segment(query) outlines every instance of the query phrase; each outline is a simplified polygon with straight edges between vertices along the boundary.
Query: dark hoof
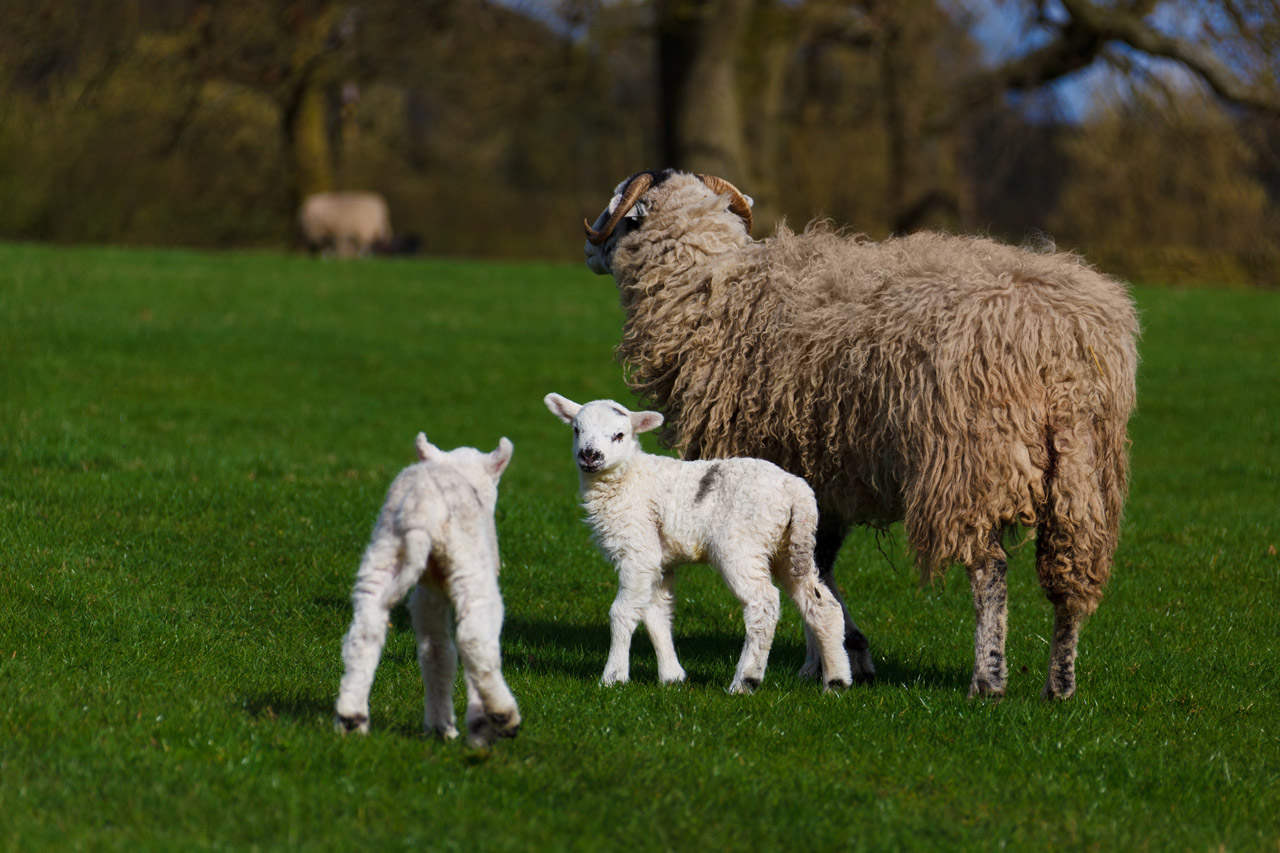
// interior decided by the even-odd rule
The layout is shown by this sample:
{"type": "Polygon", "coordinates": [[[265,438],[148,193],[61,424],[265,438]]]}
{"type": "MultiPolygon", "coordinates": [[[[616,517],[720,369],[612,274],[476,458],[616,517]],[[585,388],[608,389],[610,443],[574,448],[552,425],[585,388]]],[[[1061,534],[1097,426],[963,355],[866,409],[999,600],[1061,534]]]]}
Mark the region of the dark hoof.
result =
{"type": "Polygon", "coordinates": [[[847,689],[850,685],[849,682],[842,681],[834,678],[826,683],[826,689],[836,691],[847,689]]]}
{"type": "Polygon", "coordinates": [[[748,677],[743,679],[742,682],[743,686],[749,691],[753,692],[758,689],[761,683],[760,679],[748,677]]]}
{"type": "Polygon", "coordinates": [[[846,635],[844,644],[846,649],[852,651],[862,651],[869,648],[869,642],[865,635],[855,629],[846,631],[846,635]]]}
{"type": "Polygon", "coordinates": [[[366,715],[357,715],[349,716],[335,715],[335,727],[343,734],[361,730],[367,728],[368,718],[366,715]]]}

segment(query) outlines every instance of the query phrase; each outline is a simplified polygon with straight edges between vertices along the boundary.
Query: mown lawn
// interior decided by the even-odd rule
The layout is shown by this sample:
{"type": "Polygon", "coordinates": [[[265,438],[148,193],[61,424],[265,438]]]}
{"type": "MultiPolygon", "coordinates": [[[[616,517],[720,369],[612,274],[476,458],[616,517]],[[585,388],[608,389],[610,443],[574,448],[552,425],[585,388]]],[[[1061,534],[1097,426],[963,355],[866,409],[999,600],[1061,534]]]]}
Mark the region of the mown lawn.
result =
{"type": "Polygon", "coordinates": [[[566,430],[541,405],[545,392],[631,401],[611,354],[622,324],[612,283],[575,266],[406,261],[335,264],[281,256],[0,245],[0,837],[2,849],[141,848],[459,849],[1019,849],[1276,850],[1280,842],[1280,615],[1280,293],[1136,288],[1145,328],[1130,500],[1113,583],[1082,637],[1078,697],[1063,705],[1040,701],[1051,618],[1024,547],[1015,554],[1010,593],[1010,694],[1000,703],[965,700],[972,657],[972,608],[963,572],[920,590],[900,532],[855,534],[842,554],[839,575],[877,660],[877,679],[829,695],[795,676],[804,652],[799,616],[787,604],[763,688],[748,698],[725,694],[742,639],[737,603],[708,569],[689,568],[680,585],[675,639],[691,682],[663,688],[642,631],[634,647],[632,684],[600,689],[614,579],[581,525],[566,430]],[[419,428],[440,445],[491,448],[506,434],[517,447],[499,499],[506,674],[527,722],[519,738],[482,754],[421,736],[421,691],[407,616],[398,612],[372,695],[372,736],[339,738],[330,724],[353,574],[388,482],[412,458],[419,428]]]}

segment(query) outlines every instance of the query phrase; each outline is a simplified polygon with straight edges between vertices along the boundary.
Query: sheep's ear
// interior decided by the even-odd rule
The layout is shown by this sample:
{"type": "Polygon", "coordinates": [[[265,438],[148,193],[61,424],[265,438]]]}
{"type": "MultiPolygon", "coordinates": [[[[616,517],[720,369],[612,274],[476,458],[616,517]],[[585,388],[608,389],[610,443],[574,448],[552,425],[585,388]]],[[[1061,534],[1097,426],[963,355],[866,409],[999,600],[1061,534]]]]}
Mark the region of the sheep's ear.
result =
{"type": "Polygon", "coordinates": [[[419,432],[415,439],[415,443],[418,455],[421,461],[428,461],[430,458],[442,456],[444,452],[429,442],[424,432],[419,432]]]}
{"type": "Polygon", "coordinates": [[[548,394],[544,398],[544,403],[550,411],[567,424],[571,424],[577,413],[581,410],[582,406],[553,392],[548,394]]]}
{"type": "Polygon", "coordinates": [[[630,418],[632,426],[633,432],[638,434],[652,430],[662,425],[664,418],[661,413],[653,411],[637,412],[630,413],[630,418]]]}
{"type": "Polygon", "coordinates": [[[512,458],[514,448],[512,443],[507,437],[502,437],[499,442],[498,447],[488,455],[488,468],[490,473],[495,479],[500,477],[512,458]]]}

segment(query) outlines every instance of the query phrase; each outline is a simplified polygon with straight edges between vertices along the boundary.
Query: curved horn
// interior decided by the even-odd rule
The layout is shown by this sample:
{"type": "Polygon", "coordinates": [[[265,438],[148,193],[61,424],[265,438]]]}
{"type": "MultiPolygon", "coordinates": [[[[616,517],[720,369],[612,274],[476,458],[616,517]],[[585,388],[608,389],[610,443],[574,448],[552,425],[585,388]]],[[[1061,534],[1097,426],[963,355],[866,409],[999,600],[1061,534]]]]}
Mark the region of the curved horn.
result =
{"type": "Polygon", "coordinates": [[[623,190],[622,197],[610,217],[599,231],[594,230],[584,217],[584,225],[588,242],[595,246],[600,246],[607,240],[623,217],[627,214],[653,182],[653,175],[646,171],[635,176],[623,190]]]}
{"type": "Polygon", "coordinates": [[[712,191],[719,194],[726,194],[730,196],[729,210],[739,216],[743,221],[749,236],[751,231],[753,222],[751,208],[747,198],[736,187],[726,180],[712,175],[698,174],[697,177],[712,191]]]}

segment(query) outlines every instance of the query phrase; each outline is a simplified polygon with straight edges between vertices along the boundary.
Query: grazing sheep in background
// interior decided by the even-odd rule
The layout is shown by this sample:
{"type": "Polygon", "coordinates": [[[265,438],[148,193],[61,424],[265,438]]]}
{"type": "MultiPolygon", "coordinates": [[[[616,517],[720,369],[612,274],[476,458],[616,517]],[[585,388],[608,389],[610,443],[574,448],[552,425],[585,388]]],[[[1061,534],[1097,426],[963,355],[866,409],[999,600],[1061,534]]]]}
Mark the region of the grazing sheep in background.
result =
{"type": "MultiPolygon", "coordinates": [[[[1038,254],[985,239],[923,233],[877,243],[816,226],[797,236],[783,225],[771,240],[751,241],[751,201],[725,180],[668,171],[639,173],[619,185],[608,208],[587,231],[587,266],[615,277],[627,320],[617,356],[628,366],[631,389],[669,416],[663,438],[688,458],[756,455],[804,477],[814,487],[821,512],[816,555],[823,580],[836,592],[831,566],[852,523],[886,524],[902,518],[924,581],[957,562],[967,566],[977,618],[971,694],[1002,694],[1006,686],[1006,558],[1001,535],[1015,524],[1036,525],[1036,572],[1056,614],[1044,697],[1069,698],[1075,690],[1074,664],[1081,620],[1096,609],[1112,563],[1127,484],[1127,422],[1135,402],[1137,319],[1125,287],[1068,254],[1038,254]]],[[[846,612],[846,646],[863,649],[867,642],[846,612]]]]}
{"type": "Polygon", "coordinates": [[[818,510],[811,489],[800,479],[763,460],[746,459],[688,462],[644,453],[634,435],[660,426],[663,417],[657,412],[632,413],[614,401],[595,401],[582,406],[552,392],[543,399],[550,411],[574,428],[574,459],[579,469],[583,504],[599,547],[619,570],[619,592],[610,610],[611,646],[601,682],[607,685],[628,680],[631,636],[642,619],[654,645],[661,682],[682,682],[687,675],[678,662],[672,639],[674,567],[689,562],[707,562],[715,566],[743,605],[746,640],[729,692],[751,693],[762,681],[779,614],[779,595],[769,578],[771,572],[797,604],[806,624],[806,632],[821,651],[822,674],[828,687],[847,687],[851,678],[850,661],[843,647],[843,619],[839,603],[822,589],[812,557],[818,510]]]}
{"type": "Polygon", "coordinates": [[[366,256],[377,250],[384,250],[392,244],[392,231],[387,203],[381,195],[370,192],[329,192],[310,195],[299,209],[299,223],[305,241],[312,252],[334,253],[339,257],[366,256]]]}
{"type": "Polygon", "coordinates": [[[447,452],[434,447],[421,432],[415,440],[421,462],[405,469],[392,483],[360,566],[352,595],[354,617],[341,649],[345,669],[336,706],[336,723],[340,731],[369,731],[369,692],[385,640],[390,609],[412,589],[409,603],[425,695],[424,730],[450,740],[457,736],[452,697],[459,650],[464,665],[467,694],[466,723],[470,744],[478,746],[516,735],[522,721],[515,700],[502,677],[499,641],[504,608],[498,585],[499,556],[494,519],[498,482],[514,451],[511,442],[502,437],[497,449],[487,454],[466,446],[447,452]],[[456,614],[457,648],[449,632],[449,604],[456,614]]]}

